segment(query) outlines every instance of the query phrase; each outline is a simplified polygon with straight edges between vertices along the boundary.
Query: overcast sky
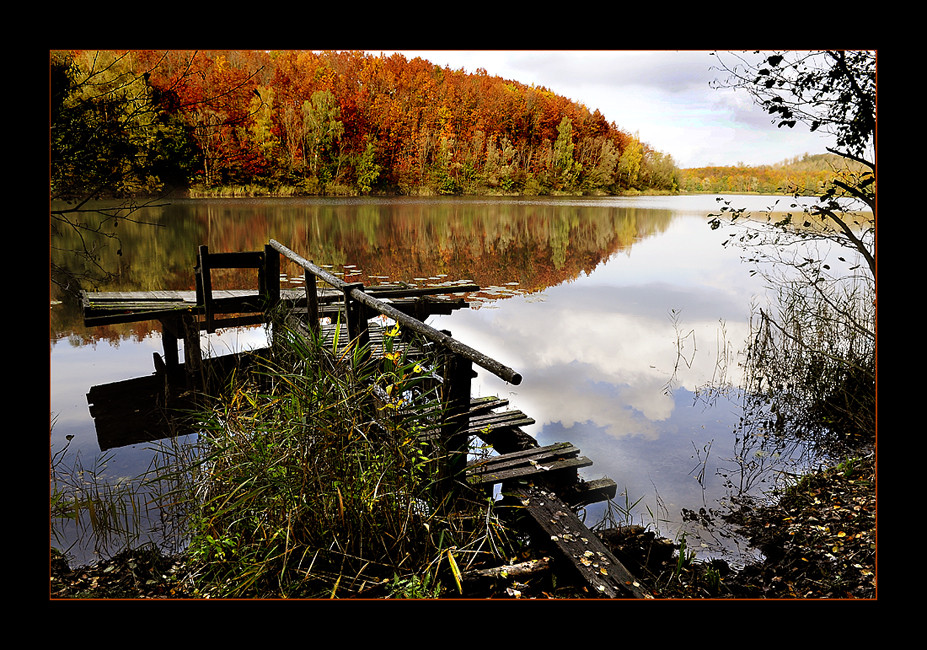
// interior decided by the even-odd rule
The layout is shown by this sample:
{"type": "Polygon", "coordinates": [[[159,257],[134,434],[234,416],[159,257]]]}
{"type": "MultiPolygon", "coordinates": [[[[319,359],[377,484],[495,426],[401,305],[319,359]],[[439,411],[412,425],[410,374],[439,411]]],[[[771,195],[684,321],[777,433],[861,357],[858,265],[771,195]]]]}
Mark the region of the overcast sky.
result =
{"type": "Polygon", "coordinates": [[[419,56],[443,67],[462,68],[471,73],[483,67],[489,74],[543,87],[585,105],[592,111],[599,109],[606,119],[660,151],[671,155],[679,168],[745,163],[749,165],[773,164],[803,153],[823,153],[830,141],[800,125],[792,129],[775,127],[767,114],[757,107],[746,93],[712,89],[708,83],[722,73],[711,69],[717,60],[706,51],[631,51],[401,50],[409,58],[419,56]]]}

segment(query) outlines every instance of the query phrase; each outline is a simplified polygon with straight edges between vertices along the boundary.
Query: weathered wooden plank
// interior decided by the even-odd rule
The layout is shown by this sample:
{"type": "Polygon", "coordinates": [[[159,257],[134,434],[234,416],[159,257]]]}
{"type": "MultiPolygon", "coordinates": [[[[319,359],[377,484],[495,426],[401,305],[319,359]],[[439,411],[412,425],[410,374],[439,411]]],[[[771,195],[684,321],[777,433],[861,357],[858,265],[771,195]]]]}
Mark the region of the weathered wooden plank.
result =
{"type": "Polygon", "coordinates": [[[475,435],[481,432],[489,432],[503,427],[522,426],[526,426],[537,423],[534,419],[527,416],[522,412],[517,410],[512,410],[496,413],[471,415],[469,430],[471,434],[475,435]]]}
{"type": "Polygon", "coordinates": [[[558,442],[543,447],[537,446],[527,449],[515,451],[508,453],[477,460],[472,462],[473,467],[478,465],[501,464],[511,461],[520,461],[524,462],[530,459],[546,454],[555,454],[560,453],[564,455],[573,455],[578,454],[579,449],[569,442],[558,442]]]}
{"type": "Polygon", "coordinates": [[[179,310],[193,308],[194,304],[177,301],[168,301],[156,301],[136,302],[126,301],[99,303],[89,305],[84,311],[92,315],[95,313],[103,314],[137,312],[141,314],[153,311],[170,310],[179,310]]]}
{"type": "MultiPolygon", "coordinates": [[[[154,290],[133,292],[82,292],[81,305],[88,325],[155,320],[173,310],[194,310],[199,314],[203,313],[204,305],[198,303],[196,292],[191,290],[154,290]]],[[[399,309],[406,312],[423,312],[427,315],[438,313],[448,313],[467,306],[466,301],[429,294],[433,291],[426,288],[424,295],[399,297],[387,299],[399,309]]],[[[257,290],[225,289],[213,289],[211,305],[212,313],[232,313],[237,310],[256,312],[264,308],[257,290]]],[[[280,289],[280,300],[295,309],[300,304],[304,310],[307,301],[305,291],[297,289],[280,289]]],[[[342,310],[342,306],[330,304],[332,296],[323,299],[324,290],[319,290],[321,315],[333,315],[342,310]]],[[[375,286],[364,289],[376,296],[375,286]]],[[[445,289],[437,288],[433,293],[440,293],[445,289]]]]}
{"type": "Polygon", "coordinates": [[[115,312],[109,314],[87,315],[84,316],[84,325],[89,327],[99,325],[110,324],[129,323],[147,320],[160,320],[171,317],[173,315],[186,313],[188,309],[181,307],[166,309],[157,309],[149,311],[115,312]]]}
{"type": "MultiPolygon", "coordinates": [[[[145,302],[149,301],[176,300],[196,304],[196,292],[192,290],[151,290],[147,291],[116,291],[82,292],[85,300],[92,303],[116,301],[145,302]]],[[[444,299],[440,294],[459,292],[450,291],[448,287],[433,287],[403,290],[392,285],[388,291],[381,291],[378,284],[364,288],[369,294],[394,300],[400,298],[417,299],[423,297],[432,297],[444,299]]],[[[257,290],[241,289],[214,289],[213,294],[216,298],[259,295],[257,290]]],[[[331,302],[343,298],[343,293],[332,289],[319,288],[318,295],[320,303],[331,302]]],[[[288,289],[282,288],[280,292],[282,300],[293,301],[305,301],[305,291],[301,289],[288,289]]]]}
{"type": "Polygon", "coordinates": [[[471,425],[468,431],[470,435],[477,435],[483,437],[490,436],[498,431],[532,425],[537,422],[533,419],[526,416],[522,418],[513,418],[496,422],[491,422],[471,425]]]}
{"type": "Polygon", "coordinates": [[[470,410],[471,418],[475,415],[479,414],[485,411],[509,405],[509,400],[500,398],[493,396],[488,397],[482,397],[472,398],[470,410]]]}
{"type": "Polygon", "coordinates": [[[261,268],[264,264],[264,253],[261,251],[246,251],[242,252],[209,252],[208,255],[209,268],[225,269],[242,268],[261,268]]]}
{"type": "MultiPolygon", "coordinates": [[[[444,294],[467,293],[480,290],[477,285],[456,286],[446,285],[423,287],[414,287],[402,283],[387,285],[372,285],[363,287],[365,292],[385,302],[391,302],[398,299],[418,300],[424,298],[445,298],[444,294]]],[[[317,290],[318,303],[327,304],[343,300],[343,293],[335,289],[320,286],[317,290]]]]}
{"type": "Polygon", "coordinates": [[[487,485],[567,470],[573,470],[591,465],[592,461],[585,457],[578,457],[579,449],[567,442],[487,458],[471,462],[467,469],[468,480],[475,485],[487,485]]]}
{"type": "Polygon", "coordinates": [[[420,297],[433,296],[441,294],[447,294],[466,293],[479,291],[480,287],[474,284],[458,285],[441,284],[421,287],[375,285],[365,287],[365,291],[381,299],[399,297],[420,297]]]}
{"type": "Polygon", "coordinates": [[[556,493],[541,487],[520,482],[504,487],[504,494],[514,501],[515,507],[531,518],[540,532],[539,537],[546,540],[557,553],[555,557],[561,559],[581,582],[588,585],[590,592],[598,596],[612,598],[653,598],[643,590],[635,577],[630,573],[593,532],[589,530],[564,501],[556,493]]]}
{"type": "Polygon", "coordinates": [[[526,479],[569,470],[575,470],[593,465],[592,461],[586,457],[576,457],[578,458],[557,459],[544,462],[529,462],[523,465],[509,468],[491,470],[468,472],[468,479],[472,484],[484,486],[519,479],[526,479]]]}
{"type": "Polygon", "coordinates": [[[575,508],[599,502],[606,501],[615,497],[617,493],[617,484],[612,480],[608,478],[598,479],[578,482],[574,485],[568,487],[560,492],[559,496],[575,508]]]}
{"type": "Polygon", "coordinates": [[[488,422],[499,421],[507,419],[514,419],[526,417],[524,413],[519,410],[514,409],[495,412],[484,412],[473,415],[473,421],[488,422]]]}

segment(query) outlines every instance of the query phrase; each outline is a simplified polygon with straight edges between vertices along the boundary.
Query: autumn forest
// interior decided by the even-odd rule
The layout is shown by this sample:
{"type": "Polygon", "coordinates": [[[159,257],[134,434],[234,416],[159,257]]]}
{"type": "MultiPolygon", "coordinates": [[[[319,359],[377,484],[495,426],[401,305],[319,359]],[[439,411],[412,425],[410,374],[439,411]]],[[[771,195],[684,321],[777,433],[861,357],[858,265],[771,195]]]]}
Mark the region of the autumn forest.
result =
{"type": "Polygon", "coordinates": [[[617,194],[633,192],[774,192],[793,184],[819,185],[828,175],[825,164],[799,170],[791,165],[750,168],[737,167],[680,170],[670,155],[656,150],[599,112],[548,90],[493,76],[482,69],[473,74],[398,54],[387,56],[354,51],[52,51],[50,65],[53,198],[73,199],[84,194],[127,196],[180,188],[195,196],[403,194],[407,195],[552,194],[617,194]]]}

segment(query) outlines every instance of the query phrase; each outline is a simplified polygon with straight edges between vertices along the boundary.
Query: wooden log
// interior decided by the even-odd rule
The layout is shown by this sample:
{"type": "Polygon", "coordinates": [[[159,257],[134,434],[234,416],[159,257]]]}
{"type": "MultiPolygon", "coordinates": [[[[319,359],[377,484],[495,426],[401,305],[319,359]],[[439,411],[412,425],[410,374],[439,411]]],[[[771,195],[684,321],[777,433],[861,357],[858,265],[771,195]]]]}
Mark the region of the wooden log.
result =
{"type": "Polygon", "coordinates": [[[466,584],[492,580],[530,577],[542,573],[548,573],[551,569],[551,560],[547,557],[485,569],[472,570],[461,573],[462,583],[466,584]]]}
{"type": "Polygon", "coordinates": [[[424,336],[433,342],[444,347],[454,353],[468,359],[506,381],[515,385],[520,384],[522,378],[520,374],[484,354],[400,311],[391,306],[361,292],[354,291],[352,295],[356,298],[411,330],[424,336]]]}

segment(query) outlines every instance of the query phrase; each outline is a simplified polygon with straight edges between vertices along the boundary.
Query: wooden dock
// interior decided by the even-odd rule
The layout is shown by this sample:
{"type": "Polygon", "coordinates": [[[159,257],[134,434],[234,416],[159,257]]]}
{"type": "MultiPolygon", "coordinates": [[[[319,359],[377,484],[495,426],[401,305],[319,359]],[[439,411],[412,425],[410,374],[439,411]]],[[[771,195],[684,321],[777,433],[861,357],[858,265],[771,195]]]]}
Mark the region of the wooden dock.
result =
{"type": "MultiPolygon", "coordinates": [[[[289,319],[328,339],[362,344],[358,348],[374,358],[383,353],[381,317],[393,320],[440,354],[445,421],[439,429],[451,454],[450,466],[458,482],[489,492],[499,485],[503,503],[534,531],[540,544],[551,551],[556,569],[566,571],[586,585],[591,595],[612,598],[649,598],[634,578],[576,515],[574,508],[615,497],[616,486],[613,480],[583,481],[577,471],[593,464],[569,441],[541,447],[523,428],[535,421],[496,396],[475,397],[470,394],[474,363],[513,385],[522,382],[521,374],[423,322],[430,314],[449,313],[467,305],[457,294],[480,290],[476,285],[453,283],[424,287],[395,284],[372,286],[346,282],[273,240],[262,251],[239,253],[212,253],[203,245],[197,253],[196,291],[86,292],[81,297],[86,326],[154,320],[162,323],[163,355],[155,354],[156,377],[186,377],[187,388],[195,388],[206,364],[199,347],[200,332],[267,322],[272,312],[282,309],[289,319]],[[248,290],[212,290],[212,270],[219,268],[251,268],[257,271],[257,288],[248,290]],[[304,269],[305,285],[303,289],[280,289],[280,259],[287,259],[304,269]],[[478,438],[495,451],[492,456],[468,462],[471,439],[478,438]],[[184,340],[184,362],[179,360],[178,342],[184,340]]],[[[88,400],[125,394],[111,386],[89,393],[88,400]]],[[[108,398],[115,405],[120,398],[108,398]]]]}

